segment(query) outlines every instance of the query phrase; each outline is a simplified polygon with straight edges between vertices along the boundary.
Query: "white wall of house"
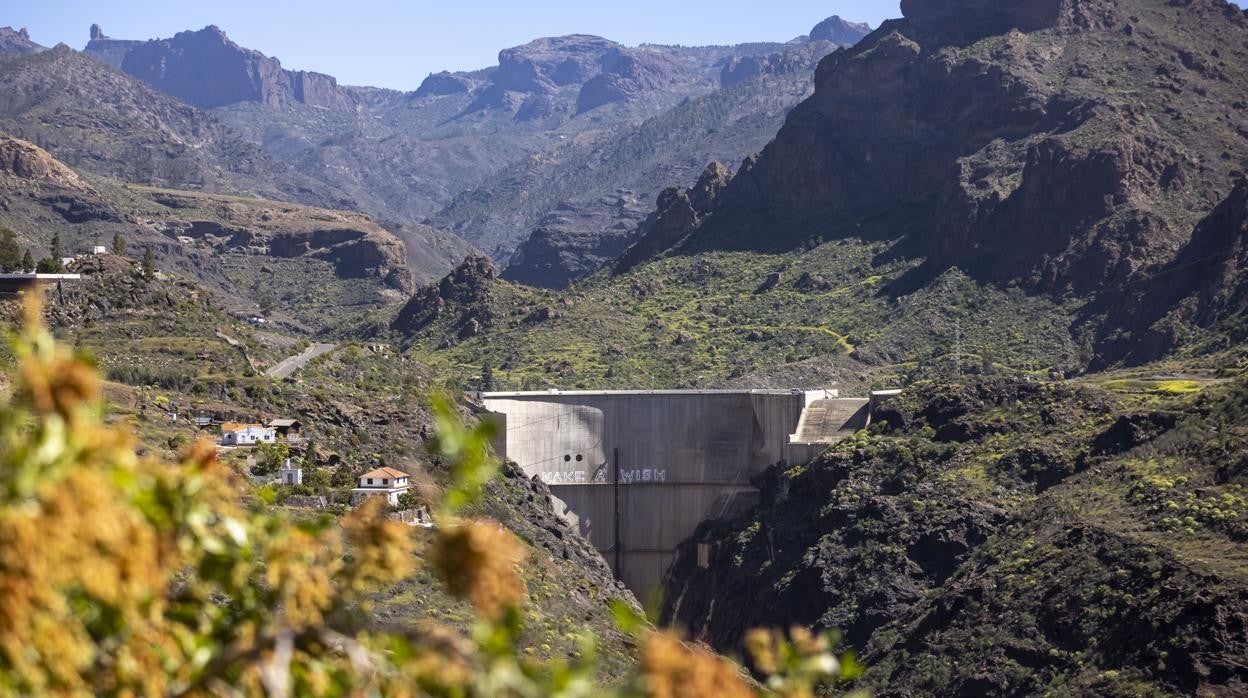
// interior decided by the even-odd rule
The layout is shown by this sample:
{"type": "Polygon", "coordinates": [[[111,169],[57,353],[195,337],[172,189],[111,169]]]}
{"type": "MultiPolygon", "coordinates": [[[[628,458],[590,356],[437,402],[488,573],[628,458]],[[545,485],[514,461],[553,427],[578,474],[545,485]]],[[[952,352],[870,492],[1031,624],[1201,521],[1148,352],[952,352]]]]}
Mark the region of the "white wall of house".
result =
{"type": "Polygon", "coordinates": [[[265,427],[248,427],[242,429],[226,431],[222,434],[221,444],[240,446],[271,442],[276,440],[275,430],[265,427]]]}

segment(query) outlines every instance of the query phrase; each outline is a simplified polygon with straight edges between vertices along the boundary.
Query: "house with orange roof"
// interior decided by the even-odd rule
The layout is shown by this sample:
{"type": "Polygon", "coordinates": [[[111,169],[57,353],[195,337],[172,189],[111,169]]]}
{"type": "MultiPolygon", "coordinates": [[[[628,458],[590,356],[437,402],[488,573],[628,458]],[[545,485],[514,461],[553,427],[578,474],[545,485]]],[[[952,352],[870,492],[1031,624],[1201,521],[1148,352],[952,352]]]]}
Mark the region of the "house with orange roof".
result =
{"type": "Polygon", "coordinates": [[[276,440],[276,431],[272,428],[257,424],[231,423],[227,422],[221,425],[221,436],[220,443],[224,446],[248,446],[260,443],[268,443],[276,440]]]}
{"type": "Polygon", "coordinates": [[[409,475],[396,469],[388,467],[381,467],[365,473],[359,476],[356,488],[352,489],[352,504],[357,505],[369,498],[379,496],[384,496],[390,505],[397,505],[400,496],[411,488],[409,475]]]}

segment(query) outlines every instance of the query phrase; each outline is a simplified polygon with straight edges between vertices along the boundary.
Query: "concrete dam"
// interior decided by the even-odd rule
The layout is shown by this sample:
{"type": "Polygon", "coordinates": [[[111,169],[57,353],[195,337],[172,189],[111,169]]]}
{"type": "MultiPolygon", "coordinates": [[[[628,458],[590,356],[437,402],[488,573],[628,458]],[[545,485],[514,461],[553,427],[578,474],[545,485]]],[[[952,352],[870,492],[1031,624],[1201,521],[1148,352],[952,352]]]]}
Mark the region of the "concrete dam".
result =
{"type": "Polygon", "coordinates": [[[748,481],[775,463],[805,463],[828,447],[869,423],[872,399],[840,398],[835,390],[667,391],[566,391],[483,393],[480,399],[501,428],[497,449],[531,476],[539,477],[551,487],[557,509],[603,554],[618,578],[642,598],[657,587],[674,557],[676,547],[705,520],[733,515],[756,504],[758,492],[748,481]]]}

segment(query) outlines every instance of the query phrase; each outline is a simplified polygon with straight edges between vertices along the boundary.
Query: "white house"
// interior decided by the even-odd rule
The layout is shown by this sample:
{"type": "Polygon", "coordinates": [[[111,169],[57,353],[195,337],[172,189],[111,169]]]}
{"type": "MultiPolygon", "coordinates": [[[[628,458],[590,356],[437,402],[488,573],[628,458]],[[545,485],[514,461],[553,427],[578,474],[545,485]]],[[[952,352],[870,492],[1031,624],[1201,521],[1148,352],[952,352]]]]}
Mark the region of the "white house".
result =
{"type": "Polygon", "coordinates": [[[92,255],[101,255],[105,254],[109,251],[105,246],[99,245],[95,245],[92,249],[92,255]]]}
{"type": "Polygon", "coordinates": [[[303,469],[296,465],[292,465],[292,459],[287,458],[283,466],[279,472],[281,485],[301,485],[303,478],[303,469]]]}
{"type": "Polygon", "coordinates": [[[274,429],[257,424],[248,424],[226,423],[221,426],[221,444],[228,446],[243,446],[276,441],[276,433],[274,429]]]}
{"type": "Polygon", "coordinates": [[[410,490],[410,477],[405,473],[390,467],[383,467],[365,473],[358,478],[357,487],[352,489],[352,505],[358,505],[370,497],[385,496],[389,505],[397,505],[400,495],[410,490]]]}

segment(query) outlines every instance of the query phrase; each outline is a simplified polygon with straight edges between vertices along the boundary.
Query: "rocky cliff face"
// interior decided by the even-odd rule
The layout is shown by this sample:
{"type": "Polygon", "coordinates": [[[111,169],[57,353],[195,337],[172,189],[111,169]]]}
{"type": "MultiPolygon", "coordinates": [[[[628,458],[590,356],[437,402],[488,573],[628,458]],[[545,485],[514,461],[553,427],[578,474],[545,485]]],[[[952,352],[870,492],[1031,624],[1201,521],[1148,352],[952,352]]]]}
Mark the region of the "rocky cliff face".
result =
{"type": "Polygon", "coordinates": [[[0,27],[0,55],[27,55],[45,50],[45,47],[31,41],[27,28],[16,30],[11,27],[0,27]]]}
{"type": "Polygon", "coordinates": [[[808,35],[792,42],[781,50],[769,53],[753,53],[733,55],[724,61],[720,76],[721,87],[727,89],[762,75],[781,75],[812,71],[819,60],[837,48],[854,46],[871,32],[871,27],[865,23],[854,23],[846,21],[836,15],[819,22],[808,35]]]}
{"type": "Polygon", "coordinates": [[[1019,284],[1035,292],[1092,297],[1104,289],[1138,281],[1144,271],[1175,257],[1196,223],[1227,195],[1230,176],[1248,160],[1247,19],[1242,11],[1221,0],[1057,0],[1000,2],[915,0],[903,3],[904,19],[887,23],[860,45],[825,57],[817,70],[815,94],[792,111],[776,138],[759,156],[746,161],[715,207],[721,214],[704,219],[687,237],[689,249],[727,245],[769,249],[846,236],[895,239],[899,251],[927,260],[923,268],[904,281],[908,289],[955,265],[984,281],[1019,284]]]}
{"type": "Polygon", "coordinates": [[[333,77],[318,73],[285,70],[278,59],[241,47],[232,41],[217,27],[209,26],[201,30],[181,32],[169,39],[132,43],[96,37],[96,31],[84,51],[120,68],[159,90],[202,108],[214,108],[242,102],[255,102],[276,108],[298,103],[350,112],[358,106],[358,98],[349,91],[340,89],[333,77]],[[124,49],[119,65],[114,59],[124,49]]]}
{"type": "Polygon", "coordinates": [[[638,236],[638,228],[646,217],[649,205],[631,192],[625,191],[602,197],[586,206],[563,204],[542,218],[527,240],[518,247],[501,276],[506,280],[537,287],[563,289],[573,281],[593,273],[617,259],[638,236]]]}
{"type": "Polygon", "coordinates": [[[83,52],[111,66],[120,70],[126,55],[132,49],[145,43],[144,41],[115,39],[106,35],[98,24],[92,24],[90,28],[90,40],[84,48],[83,52]]]}
{"type": "Polygon", "coordinates": [[[675,187],[666,189],[659,195],[656,210],[643,226],[640,237],[617,262],[615,266],[616,273],[623,273],[669,249],[684,239],[714,212],[717,199],[731,179],[731,173],[722,163],[713,162],[707,168],[694,186],[686,190],[675,187]]]}
{"type": "Polygon", "coordinates": [[[472,255],[440,281],[420,288],[402,308],[389,328],[403,335],[410,336],[436,323],[448,325],[448,336],[461,340],[473,337],[490,327],[494,319],[492,304],[492,287],[498,273],[487,257],[472,255]]]}
{"type": "MultiPolygon", "coordinates": [[[[464,113],[473,113],[488,109],[515,111],[517,120],[528,121],[562,114],[566,117],[585,112],[607,104],[637,100],[672,88],[687,87],[701,78],[698,67],[681,58],[679,49],[664,47],[629,48],[603,38],[589,35],[571,35],[562,37],[544,38],[499,52],[499,66],[490,72],[464,113]]],[[[428,94],[457,88],[447,74],[421,88],[428,94]]]]}
{"type": "Polygon", "coordinates": [[[1172,260],[1149,269],[1144,281],[1108,291],[1085,311],[1084,321],[1096,328],[1095,336],[1102,348],[1096,368],[1115,361],[1144,362],[1169,354],[1189,340],[1192,327],[1213,328],[1213,336],[1204,340],[1210,349],[1227,348],[1248,339],[1248,236],[1248,181],[1241,177],[1226,198],[1195,227],[1190,240],[1172,260]],[[1133,309],[1128,313],[1120,312],[1125,308],[1133,309]]]}
{"type": "Polygon", "coordinates": [[[7,209],[15,207],[9,197],[21,197],[60,216],[65,221],[72,224],[100,221],[120,222],[121,218],[91,185],[76,172],[55,159],[46,151],[26,141],[0,134],[0,197],[7,209]]]}

